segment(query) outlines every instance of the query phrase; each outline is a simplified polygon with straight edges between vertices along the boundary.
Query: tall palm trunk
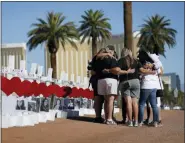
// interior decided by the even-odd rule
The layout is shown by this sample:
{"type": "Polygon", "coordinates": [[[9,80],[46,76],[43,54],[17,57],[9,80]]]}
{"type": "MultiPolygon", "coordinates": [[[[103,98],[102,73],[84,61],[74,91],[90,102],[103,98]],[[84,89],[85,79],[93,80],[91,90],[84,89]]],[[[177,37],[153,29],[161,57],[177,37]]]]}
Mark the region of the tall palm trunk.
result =
{"type": "Polygon", "coordinates": [[[52,53],[50,54],[51,68],[53,68],[52,78],[55,78],[56,80],[57,76],[57,72],[56,59],[56,53],[52,53]]]}
{"type": "Polygon", "coordinates": [[[97,51],[97,45],[96,38],[92,38],[92,57],[94,57],[96,55],[97,51]]]}
{"type": "MultiPolygon", "coordinates": [[[[56,58],[56,53],[50,53],[50,56],[51,68],[53,68],[52,78],[57,79],[57,71],[56,58]]],[[[50,105],[51,110],[54,104],[54,95],[52,95],[50,105]]],[[[54,84],[54,83],[53,82],[53,84],[54,84]]]]}
{"type": "Polygon", "coordinates": [[[124,10],[124,46],[132,51],[133,51],[132,48],[132,2],[123,2],[124,10]]]}

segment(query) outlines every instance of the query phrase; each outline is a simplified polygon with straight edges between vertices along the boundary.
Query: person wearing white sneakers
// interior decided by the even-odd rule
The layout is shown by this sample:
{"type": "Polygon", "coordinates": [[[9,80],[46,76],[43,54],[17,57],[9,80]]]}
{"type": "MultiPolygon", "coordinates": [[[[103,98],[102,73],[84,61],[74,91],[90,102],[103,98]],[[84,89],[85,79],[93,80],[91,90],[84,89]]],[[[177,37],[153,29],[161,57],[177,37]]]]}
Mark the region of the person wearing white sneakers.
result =
{"type": "Polygon", "coordinates": [[[125,99],[126,103],[126,107],[127,111],[126,110],[128,117],[128,121],[127,123],[129,127],[133,127],[131,126],[137,127],[138,125],[138,100],[140,93],[140,88],[139,75],[139,71],[141,67],[141,65],[137,60],[133,58],[132,53],[129,49],[125,48],[123,48],[121,53],[121,57],[118,62],[118,64],[121,70],[119,72],[119,76],[120,86],[121,96],[125,99]],[[132,117],[134,117],[134,121],[133,122],[132,117]]]}
{"type": "MultiPolygon", "coordinates": [[[[117,64],[117,60],[114,58],[107,57],[102,59],[100,58],[96,60],[95,65],[95,71],[98,76],[99,76],[98,83],[98,93],[100,96],[104,96],[105,101],[104,101],[105,119],[105,123],[108,125],[116,125],[116,123],[113,119],[113,108],[114,100],[117,95],[118,79],[117,73],[119,72],[120,68],[118,68],[117,64]]],[[[110,47],[114,48],[114,46],[110,45],[109,44],[106,48],[106,52],[111,54],[112,56],[114,55],[114,51],[109,49],[111,48],[110,47]]]]}
{"type": "MultiPolygon", "coordinates": [[[[163,89],[164,89],[162,81],[161,76],[163,73],[163,67],[158,55],[158,53],[156,50],[154,54],[152,54],[148,53],[148,56],[153,60],[155,69],[157,69],[158,79],[158,83],[156,89],[157,87],[156,98],[157,106],[159,110],[159,118],[158,125],[161,126],[162,126],[161,115],[161,99],[163,96],[163,89]]],[[[145,124],[150,125],[151,123],[149,122],[150,114],[150,107],[151,107],[149,103],[147,103],[147,118],[144,122],[145,124]]]]}

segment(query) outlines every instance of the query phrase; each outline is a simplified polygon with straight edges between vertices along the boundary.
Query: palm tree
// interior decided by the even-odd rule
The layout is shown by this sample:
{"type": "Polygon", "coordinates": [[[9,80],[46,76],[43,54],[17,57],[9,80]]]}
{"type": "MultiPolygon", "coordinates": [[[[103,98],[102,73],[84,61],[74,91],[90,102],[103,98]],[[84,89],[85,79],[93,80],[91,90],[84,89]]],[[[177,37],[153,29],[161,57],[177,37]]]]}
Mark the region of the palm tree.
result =
{"type": "Polygon", "coordinates": [[[184,108],[184,93],[182,91],[178,91],[177,104],[179,106],[183,108],[184,108]]]}
{"type": "Polygon", "coordinates": [[[74,41],[79,39],[78,36],[78,32],[73,22],[70,22],[64,23],[64,20],[67,18],[61,13],[48,12],[46,21],[40,18],[36,19],[38,23],[31,24],[34,28],[29,31],[28,34],[29,39],[27,43],[29,50],[30,51],[36,48],[39,44],[46,43],[46,45],[48,49],[50,54],[51,68],[53,68],[53,72],[52,76],[53,78],[57,78],[57,74],[56,58],[56,54],[61,44],[64,49],[65,49],[65,47],[66,43],[70,43],[71,45],[77,49],[77,47],[74,41]]]}
{"type": "Polygon", "coordinates": [[[108,39],[110,39],[111,35],[110,31],[111,29],[111,25],[108,23],[109,19],[110,18],[105,18],[104,15],[103,11],[98,10],[94,11],[92,9],[85,11],[85,15],[82,15],[82,21],[80,21],[81,24],[79,28],[80,36],[81,37],[82,35],[81,44],[84,43],[85,39],[88,39],[88,45],[92,39],[92,56],[94,56],[97,52],[97,42],[104,42],[108,39]]]}
{"type": "Polygon", "coordinates": [[[163,99],[163,103],[169,105],[171,105],[173,98],[173,92],[169,90],[169,86],[168,88],[169,85],[168,85],[163,82],[164,88],[163,92],[164,94],[163,98],[161,99],[163,99]]]}
{"type": "Polygon", "coordinates": [[[128,1],[127,2],[123,2],[124,12],[124,46],[132,51],[132,37],[133,39],[132,32],[132,2],[128,1]]]}
{"type": "Polygon", "coordinates": [[[157,14],[156,15],[149,17],[148,20],[143,20],[146,22],[142,25],[141,26],[140,32],[139,34],[141,35],[138,42],[137,46],[143,49],[152,53],[156,53],[164,56],[165,58],[165,45],[169,46],[168,47],[168,48],[172,48],[175,46],[176,42],[175,38],[177,31],[174,29],[169,27],[171,23],[170,24],[170,19],[164,19],[166,18],[165,16],[161,16],[157,14]]]}

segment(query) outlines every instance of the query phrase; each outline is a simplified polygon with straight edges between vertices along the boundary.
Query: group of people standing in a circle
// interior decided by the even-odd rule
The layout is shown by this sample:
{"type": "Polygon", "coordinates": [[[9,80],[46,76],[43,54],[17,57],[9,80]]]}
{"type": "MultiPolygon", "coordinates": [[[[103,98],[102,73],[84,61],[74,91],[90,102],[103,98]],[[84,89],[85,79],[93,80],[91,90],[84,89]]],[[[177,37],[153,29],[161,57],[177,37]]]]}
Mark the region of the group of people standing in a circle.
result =
{"type": "Polygon", "coordinates": [[[127,48],[123,48],[121,52],[121,57],[119,60],[114,47],[115,46],[109,45],[106,48],[102,48],[93,58],[88,66],[88,70],[91,70],[91,75],[90,82],[94,91],[94,106],[96,115],[95,122],[108,124],[109,125],[117,125],[117,121],[114,117],[114,101],[120,93],[121,94],[122,104],[122,115],[123,119],[121,123],[136,127],[145,124],[156,127],[162,125],[161,121],[160,110],[160,98],[162,95],[162,90],[163,88],[160,76],[163,72],[163,68],[161,63],[157,52],[152,53],[145,53],[145,56],[140,56],[139,60],[134,58],[131,51],[127,48]],[[150,112],[149,112],[146,120],[143,119],[144,115],[144,109],[146,102],[149,109],[151,105],[153,113],[153,120],[151,123],[149,120],[150,116],[150,112]],[[104,104],[105,118],[102,118],[101,114],[103,102],[104,104]]]}

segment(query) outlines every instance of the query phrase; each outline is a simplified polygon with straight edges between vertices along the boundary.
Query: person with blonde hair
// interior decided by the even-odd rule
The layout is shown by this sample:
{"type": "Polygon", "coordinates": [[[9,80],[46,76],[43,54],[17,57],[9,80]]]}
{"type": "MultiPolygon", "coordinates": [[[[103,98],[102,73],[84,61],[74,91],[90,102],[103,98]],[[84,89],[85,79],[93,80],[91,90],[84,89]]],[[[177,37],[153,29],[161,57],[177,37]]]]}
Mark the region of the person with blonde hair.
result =
{"type": "MultiPolygon", "coordinates": [[[[121,53],[121,57],[118,62],[118,64],[121,69],[119,72],[119,77],[120,85],[119,85],[122,97],[122,100],[126,102],[126,106],[128,118],[128,123],[127,121],[128,126],[133,126],[137,127],[138,125],[138,100],[140,93],[140,86],[139,77],[139,73],[141,66],[141,64],[132,56],[132,52],[128,49],[127,48],[123,48],[121,53]],[[134,122],[132,119],[132,113],[134,113],[134,122]]],[[[124,114],[123,117],[125,116],[124,114]]],[[[123,120],[125,120],[124,118],[123,120]]]]}
{"type": "MultiPolygon", "coordinates": [[[[126,48],[123,48],[121,53],[121,57],[118,62],[118,64],[121,69],[118,74],[119,74],[119,77],[120,85],[119,85],[123,102],[125,99],[126,105],[126,110],[127,110],[125,114],[127,113],[128,119],[128,123],[127,121],[128,126],[133,127],[131,126],[137,127],[138,125],[138,100],[140,96],[140,86],[139,75],[140,73],[147,74],[153,74],[153,72],[147,70],[142,67],[141,63],[134,58],[132,54],[132,51],[126,48]]],[[[124,118],[126,118],[126,115],[123,115],[124,118]]],[[[127,119],[123,119],[123,121],[125,120],[127,119]]]]}
{"type": "Polygon", "coordinates": [[[91,85],[93,89],[94,93],[94,106],[95,112],[96,118],[95,116],[94,122],[99,123],[103,123],[104,121],[105,120],[101,117],[102,107],[104,102],[104,98],[103,97],[98,95],[97,88],[98,76],[95,72],[94,65],[97,59],[97,56],[100,55],[106,51],[106,50],[107,49],[104,48],[100,49],[98,53],[94,56],[91,62],[90,61],[87,68],[90,72],[91,70],[91,76],[89,81],[89,85],[91,85]]]}
{"type": "Polygon", "coordinates": [[[89,62],[89,64],[87,68],[87,69],[91,71],[91,75],[89,83],[90,83],[93,89],[94,93],[94,107],[96,116],[94,122],[99,123],[103,123],[104,121],[105,120],[101,117],[103,102],[104,104],[104,97],[99,95],[98,92],[97,86],[98,82],[99,76],[95,71],[95,64],[98,59],[100,60],[101,59],[111,57],[109,58],[114,58],[114,56],[109,53],[109,48],[105,47],[107,48],[101,48],[98,52],[93,58],[91,62],[89,62]]]}
{"type": "Polygon", "coordinates": [[[117,74],[120,69],[117,65],[117,61],[116,58],[111,58],[113,57],[115,52],[109,48],[114,48],[115,47],[111,45],[107,45],[105,53],[107,54],[108,53],[112,56],[106,56],[103,58],[97,58],[96,62],[95,63],[95,71],[98,76],[99,76],[98,81],[98,94],[104,97],[104,102],[105,120],[104,124],[105,123],[109,125],[116,125],[116,123],[113,119],[113,108],[114,100],[117,94],[118,78],[117,74]],[[109,70],[106,70],[107,69],[109,70]]]}

